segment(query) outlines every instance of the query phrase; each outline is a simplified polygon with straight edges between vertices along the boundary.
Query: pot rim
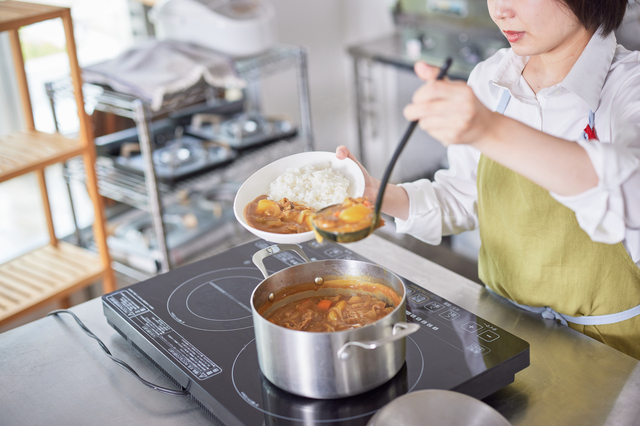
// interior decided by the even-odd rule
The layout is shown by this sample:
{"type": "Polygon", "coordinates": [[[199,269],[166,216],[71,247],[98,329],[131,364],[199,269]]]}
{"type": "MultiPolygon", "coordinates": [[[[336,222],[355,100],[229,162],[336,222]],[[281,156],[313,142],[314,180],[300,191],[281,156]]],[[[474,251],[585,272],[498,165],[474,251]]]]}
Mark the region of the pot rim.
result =
{"type": "MultiPolygon", "coordinates": [[[[338,261],[356,262],[375,266],[379,268],[383,269],[393,276],[397,278],[401,285],[403,293],[400,301],[393,311],[381,318],[364,326],[353,329],[343,330],[338,331],[314,332],[290,329],[273,323],[269,321],[259,313],[255,305],[255,295],[259,288],[269,279],[280,273],[292,268],[301,267],[310,264],[304,263],[290,266],[275,273],[263,279],[253,290],[251,296],[251,308],[254,319],[257,317],[259,321],[266,323],[268,327],[277,327],[288,332],[311,334],[316,335],[329,335],[333,336],[352,333],[374,327],[386,318],[391,317],[399,308],[406,309],[407,288],[403,280],[396,274],[392,271],[380,265],[374,263],[351,259],[324,259],[318,260],[309,263],[338,261]]],[[[305,284],[307,283],[298,283],[295,285],[305,284]]]]}

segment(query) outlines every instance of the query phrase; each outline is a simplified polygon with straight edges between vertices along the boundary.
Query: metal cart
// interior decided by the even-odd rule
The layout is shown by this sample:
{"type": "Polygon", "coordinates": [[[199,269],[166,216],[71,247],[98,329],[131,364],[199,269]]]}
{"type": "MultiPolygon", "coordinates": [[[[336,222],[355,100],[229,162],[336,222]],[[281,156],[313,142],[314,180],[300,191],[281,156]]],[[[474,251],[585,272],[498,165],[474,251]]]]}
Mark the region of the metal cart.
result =
{"type": "MultiPolygon", "coordinates": [[[[231,177],[241,178],[255,168],[251,160],[256,157],[273,161],[286,153],[286,147],[280,142],[264,147],[260,151],[241,156],[228,166],[186,179],[173,186],[165,185],[157,180],[153,160],[153,147],[150,123],[156,117],[201,102],[207,102],[213,100],[215,89],[203,82],[180,93],[166,97],[160,110],[152,111],[149,104],[130,95],[109,90],[99,86],[85,83],[82,88],[87,103],[91,104],[98,110],[133,119],[136,124],[141,151],[144,161],[144,176],[138,175],[114,168],[111,163],[99,157],[96,166],[100,194],[106,197],[148,211],[151,215],[160,255],[160,272],[168,272],[171,268],[163,221],[163,207],[176,202],[183,191],[209,188],[231,177]]],[[[307,65],[307,52],[305,47],[286,45],[277,45],[264,53],[236,61],[236,68],[241,78],[254,83],[265,77],[294,67],[297,71],[297,82],[300,124],[295,143],[303,150],[313,150],[314,146],[311,121],[307,65]]],[[[45,84],[50,101],[56,125],[56,100],[63,96],[69,96],[73,91],[69,81],[63,80],[45,84]]],[[[83,166],[72,161],[67,163],[68,177],[84,179],[83,166]]]]}

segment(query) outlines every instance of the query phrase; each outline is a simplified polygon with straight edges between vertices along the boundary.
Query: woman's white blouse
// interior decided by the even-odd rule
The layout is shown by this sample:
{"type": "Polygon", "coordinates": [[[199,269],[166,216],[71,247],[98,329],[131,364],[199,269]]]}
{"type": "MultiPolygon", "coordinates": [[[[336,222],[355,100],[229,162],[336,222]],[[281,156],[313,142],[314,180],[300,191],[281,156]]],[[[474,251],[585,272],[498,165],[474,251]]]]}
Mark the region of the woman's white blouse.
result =
{"type": "MultiPolygon", "coordinates": [[[[574,196],[562,196],[550,193],[555,199],[575,212],[579,225],[594,241],[613,244],[622,241],[633,260],[640,266],[640,52],[627,50],[618,44],[613,33],[605,38],[596,33],[564,81],[555,86],[544,89],[535,94],[520,75],[529,57],[516,56],[511,49],[504,49],[475,67],[468,80],[476,95],[488,108],[495,110],[503,90],[509,90],[511,98],[504,114],[543,132],[578,143],[587,151],[599,178],[598,186],[574,196]],[[584,140],[581,135],[588,122],[590,110],[595,112],[595,129],[598,140],[584,140]]],[[[400,185],[408,192],[410,203],[409,218],[405,221],[396,218],[397,232],[410,234],[430,244],[439,244],[443,235],[450,235],[478,228],[476,175],[480,152],[469,145],[453,145],[448,148],[449,169],[436,172],[433,182],[424,179],[400,185]]]]}

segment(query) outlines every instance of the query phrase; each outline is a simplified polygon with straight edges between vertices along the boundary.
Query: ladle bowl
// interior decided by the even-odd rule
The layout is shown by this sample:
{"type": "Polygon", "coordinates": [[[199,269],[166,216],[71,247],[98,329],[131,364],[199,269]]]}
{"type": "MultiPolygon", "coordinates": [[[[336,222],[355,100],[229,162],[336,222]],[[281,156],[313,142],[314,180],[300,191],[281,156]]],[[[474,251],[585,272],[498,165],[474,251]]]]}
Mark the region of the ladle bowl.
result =
{"type": "MultiPolygon", "coordinates": [[[[322,238],[332,242],[345,243],[355,242],[363,239],[370,235],[377,227],[380,217],[380,213],[376,214],[374,210],[374,218],[371,225],[355,231],[349,232],[332,232],[324,230],[321,228],[316,226],[314,222],[312,222],[314,229],[322,238]]],[[[320,210],[315,214],[319,214],[324,210],[330,208],[328,207],[320,210]]]]}
{"type": "MultiPolygon", "coordinates": [[[[316,233],[326,240],[339,243],[346,243],[358,241],[367,237],[377,229],[380,220],[381,208],[385,191],[391,174],[396,163],[400,155],[411,136],[419,121],[412,121],[409,125],[398,145],[385,171],[377,196],[371,225],[355,231],[347,232],[336,232],[328,231],[316,225],[316,221],[312,219],[312,225],[316,233]]],[[[452,63],[452,59],[448,57],[441,68],[436,80],[440,80],[444,78],[452,63]]],[[[318,216],[324,211],[334,206],[328,206],[316,212],[315,215],[318,216]]]]}

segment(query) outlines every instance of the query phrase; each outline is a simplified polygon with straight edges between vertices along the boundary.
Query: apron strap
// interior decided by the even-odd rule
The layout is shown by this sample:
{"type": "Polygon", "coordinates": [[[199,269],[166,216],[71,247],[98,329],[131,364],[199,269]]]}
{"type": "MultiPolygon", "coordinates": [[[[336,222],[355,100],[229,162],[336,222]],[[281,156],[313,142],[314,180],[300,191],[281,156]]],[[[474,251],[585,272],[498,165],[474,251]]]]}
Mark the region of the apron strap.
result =
{"type": "Polygon", "coordinates": [[[612,314],[592,316],[583,316],[575,317],[559,313],[549,307],[535,307],[519,304],[511,300],[500,295],[488,287],[485,287],[490,293],[510,302],[520,308],[531,312],[540,314],[543,318],[555,320],[559,321],[566,326],[568,322],[575,324],[582,325],[603,325],[612,324],[624,321],[640,315],[640,305],[634,307],[624,311],[612,314]]]}
{"type": "MultiPolygon", "coordinates": [[[[595,115],[593,111],[594,110],[590,110],[589,117],[589,128],[592,129],[592,132],[595,131],[594,123],[594,119],[595,115]]],[[[585,130],[584,132],[583,130],[582,137],[584,140],[588,140],[591,138],[590,137],[585,130]]]]}
{"type": "Polygon", "coordinates": [[[509,90],[505,89],[504,89],[500,100],[496,109],[496,112],[501,114],[504,115],[504,113],[509,102],[511,97],[509,90]]]}

